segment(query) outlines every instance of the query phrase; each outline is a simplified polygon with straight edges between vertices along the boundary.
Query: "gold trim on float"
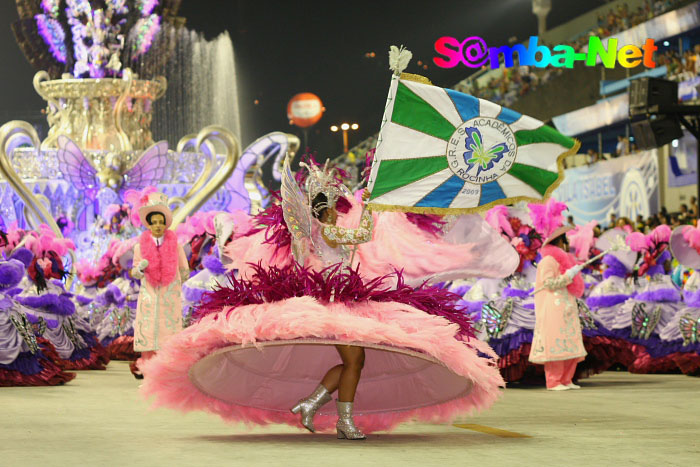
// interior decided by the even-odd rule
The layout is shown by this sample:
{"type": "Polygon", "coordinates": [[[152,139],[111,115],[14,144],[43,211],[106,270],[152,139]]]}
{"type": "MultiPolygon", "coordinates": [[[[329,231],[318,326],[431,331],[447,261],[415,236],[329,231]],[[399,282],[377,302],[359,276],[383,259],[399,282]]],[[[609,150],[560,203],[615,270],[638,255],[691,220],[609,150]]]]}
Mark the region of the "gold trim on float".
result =
{"type": "Polygon", "coordinates": [[[182,206],[175,209],[170,229],[173,230],[191,214],[200,209],[213,194],[226,183],[233,172],[238,161],[241,152],[238,140],[231,132],[224,128],[216,125],[212,125],[204,128],[198,133],[194,144],[197,153],[203,144],[216,140],[220,141],[225,146],[226,152],[225,159],[212,178],[204,184],[206,169],[202,172],[193,186],[203,186],[196,194],[190,189],[185,197],[176,200],[183,202],[182,206]]]}

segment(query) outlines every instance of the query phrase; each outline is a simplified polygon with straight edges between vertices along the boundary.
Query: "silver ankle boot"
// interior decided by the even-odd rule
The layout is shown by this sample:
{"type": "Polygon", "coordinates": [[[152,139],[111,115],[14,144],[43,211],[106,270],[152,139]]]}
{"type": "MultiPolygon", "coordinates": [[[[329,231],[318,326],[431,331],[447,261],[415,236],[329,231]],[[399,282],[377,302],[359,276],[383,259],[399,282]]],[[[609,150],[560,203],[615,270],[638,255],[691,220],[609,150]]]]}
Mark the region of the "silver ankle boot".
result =
{"type": "Polygon", "coordinates": [[[300,400],[290,411],[294,414],[301,413],[301,424],[311,432],[315,432],[313,421],[316,412],[321,407],[332,400],[332,398],[328,391],[323,385],[319,385],[308,397],[300,400]]]}
{"type": "Polygon", "coordinates": [[[338,416],[340,416],[336,425],[338,439],[361,440],[366,439],[366,436],[355,426],[353,418],[353,402],[346,402],[336,401],[338,416]]]}

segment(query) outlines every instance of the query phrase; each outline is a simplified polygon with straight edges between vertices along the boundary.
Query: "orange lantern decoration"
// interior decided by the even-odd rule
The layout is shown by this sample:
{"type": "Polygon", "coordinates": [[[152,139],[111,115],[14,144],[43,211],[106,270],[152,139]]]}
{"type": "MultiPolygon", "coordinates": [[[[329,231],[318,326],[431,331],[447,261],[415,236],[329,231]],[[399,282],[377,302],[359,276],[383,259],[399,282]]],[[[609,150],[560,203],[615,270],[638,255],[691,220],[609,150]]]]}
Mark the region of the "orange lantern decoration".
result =
{"type": "Polygon", "coordinates": [[[291,125],[295,125],[301,128],[307,128],[312,126],[318,122],[321,118],[325,109],[319,97],[312,93],[305,92],[297,94],[290,99],[287,108],[287,115],[291,125]]]}

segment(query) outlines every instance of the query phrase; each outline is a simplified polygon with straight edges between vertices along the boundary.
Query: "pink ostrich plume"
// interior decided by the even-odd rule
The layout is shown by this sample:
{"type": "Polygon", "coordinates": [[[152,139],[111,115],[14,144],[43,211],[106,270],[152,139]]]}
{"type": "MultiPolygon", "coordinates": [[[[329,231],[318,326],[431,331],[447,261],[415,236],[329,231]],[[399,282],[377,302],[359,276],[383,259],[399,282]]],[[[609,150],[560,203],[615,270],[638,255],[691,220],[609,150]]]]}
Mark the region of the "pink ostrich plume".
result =
{"type": "Polygon", "coordinates": [[[651,243],[658,245],[662,243],[668,243],[670,239],[672,233],[672,229],[667,225],[663,224],[656,227],[648,236],[650,244],[651,243]]]}
{"type": "Polygon", "coordinates": [[[153,186],[148,186],[139,191],[137,190],[127,190],[124,194],[124,200],[132,207],[130,215],[130,220],[135,227],[140,227],[141,223],[139,215],[139,208],[148,202],[148,195],[151,193],[157,192],[157,188],[153,186]]]}
{"type": "Polygon", "coordinates": [[[595,242],[594,229],[597,225],[597,221],[593,220],[586,224],[575,228],[567,233],[568,240],[571,247],[574,251],[576,256],[579,260],[587,260],[589,256],[591,249],[595,242]]]}
{"type": "Polygon", "coordinates": [[[72,240],[68,239],[58,238],[50,228],[47,225],[43,224],[39,226],[39,232],[31,232],[29,237],[24,245],[38,257],[42,257],[51,250],[60,256],[64,256],[70,250],[75,250],[75,246],[72,240]]]}
{"type": "Polygon", "coordinates": [[[534,203],[528,204],[530,210],[530,214],[535,230],[544,238],[549,237],[555,230],[563,225],[564,221],[562,212],[568,208],[565,203],[556,201],[554,198],[549,198],[545,204],[534,203]]]}
{"type": "Polygon", "coordinates": [[[113,242],[110,246],[108,252],[110,254],[111,260],[114,265],[118,264],[122,256],[132,250],[134,245],[138,242],[139,237],[137,236],[130,239],[124,240],[113,240],[113,242]]]}
{"type": "Polygon", "coordinates": [[[7,243],[4,248],[8,254],[23,240],[23,238],[29,234],[29,232],[23,229],[18,228],[16,220],[10,224],[8,229],[6,233],[7,237],[7,243]]]}
{"type": "Polygon", "coordinates": [[[700,254],[700,227],[694,227],[689,225],[684,227],[683,226],[682,235],[686,242],[700,254]]]}
{"type": "Polygon", "coordinates": [[[639,252],[647,250],[649,247],[649,243],[647,237],[643,234],[639,232],[633,232],[626,237],[626,242],[632,251],[639,252]]]}
{"type": "Polygon", "coordinates": [[[99,265],[94,265],[89,261],[85,259],[82,259],[78,261],[76,269],[78,277],[82,284],[87,286],[94,285],[101,273],[102,269],[99,265]]]}
{"type": "Polygon", "coordinates": [[[217,211],[211,211],[209,212],[199,212],[187,217],[186,221],[178,226],[176,229],[179,243],[184,244],[190,242],[195,236],[199,236],[207,233],[215,237],[214,217],[221,212],[217,211]]]}
{"type": "Polygon", "coordinates": [[[514,237],[515,233],[509,219],[509,212],[507,206],[503,205],[498,205],[489,210],[486,214],[485,217],[486,222],[497,231],[505,234],[510,238],[514,237]]]}

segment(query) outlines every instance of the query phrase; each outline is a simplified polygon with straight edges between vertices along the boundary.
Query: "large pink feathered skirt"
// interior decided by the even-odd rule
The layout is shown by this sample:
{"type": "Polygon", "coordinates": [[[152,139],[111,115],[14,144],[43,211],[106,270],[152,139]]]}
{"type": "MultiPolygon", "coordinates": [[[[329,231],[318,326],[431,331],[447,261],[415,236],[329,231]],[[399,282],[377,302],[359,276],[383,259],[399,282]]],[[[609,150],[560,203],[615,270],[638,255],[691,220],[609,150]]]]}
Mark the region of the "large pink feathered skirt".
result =
{"type": "MultiPolygon", "coordinates": [[[[399,281],[398,289],[387,293],[374,285],[372,294],[354,292],[358,300],[348,301],[338,285],[334,301],[316,298],[320,289],[306,283],[307,295],[279,299],[279,289],[266,292],[264,302],[222,307],[213,312],[211,305],[198,322],[170,339],[153,358],[143,364],[144,382],[141,392],[154,398],[155,405],[187,411],[202,410],[218,414],[227,421],[257,424],[282,423],[299,426],[299,416],[288,411],[297,401],[314,390],[328,369],[342,362],[334,345],[356,345],[366,348],[365,364],[355,399],[355,421],[366,432],[391,429],[401,422],[412,420],[448,422],[458,416],[489,407],[498,397],[504,382],[495,363],[496,356],[489,346],[470,335],[467,322],[451,322],[444,309],[432,314],[423,310],[433,290],[410,290],[399,281]],[[409,305],[411,293],[415,293],[415,306],[409,305]],[[401,294],[400,301],[387,300],[401,294]]],[[[329,403],[317,413],[315,424],[318,430],[331,429],[337,420],[334,404],[329,403]]],[[[214,292],[219,298],[254,301],[235,279],[234,287],[214,292]]],[[[303,275],[306,270],[297,268],[290,273],[303,275]]],[[[439,299],[431,303],[440,308],[439,299]]]]}

